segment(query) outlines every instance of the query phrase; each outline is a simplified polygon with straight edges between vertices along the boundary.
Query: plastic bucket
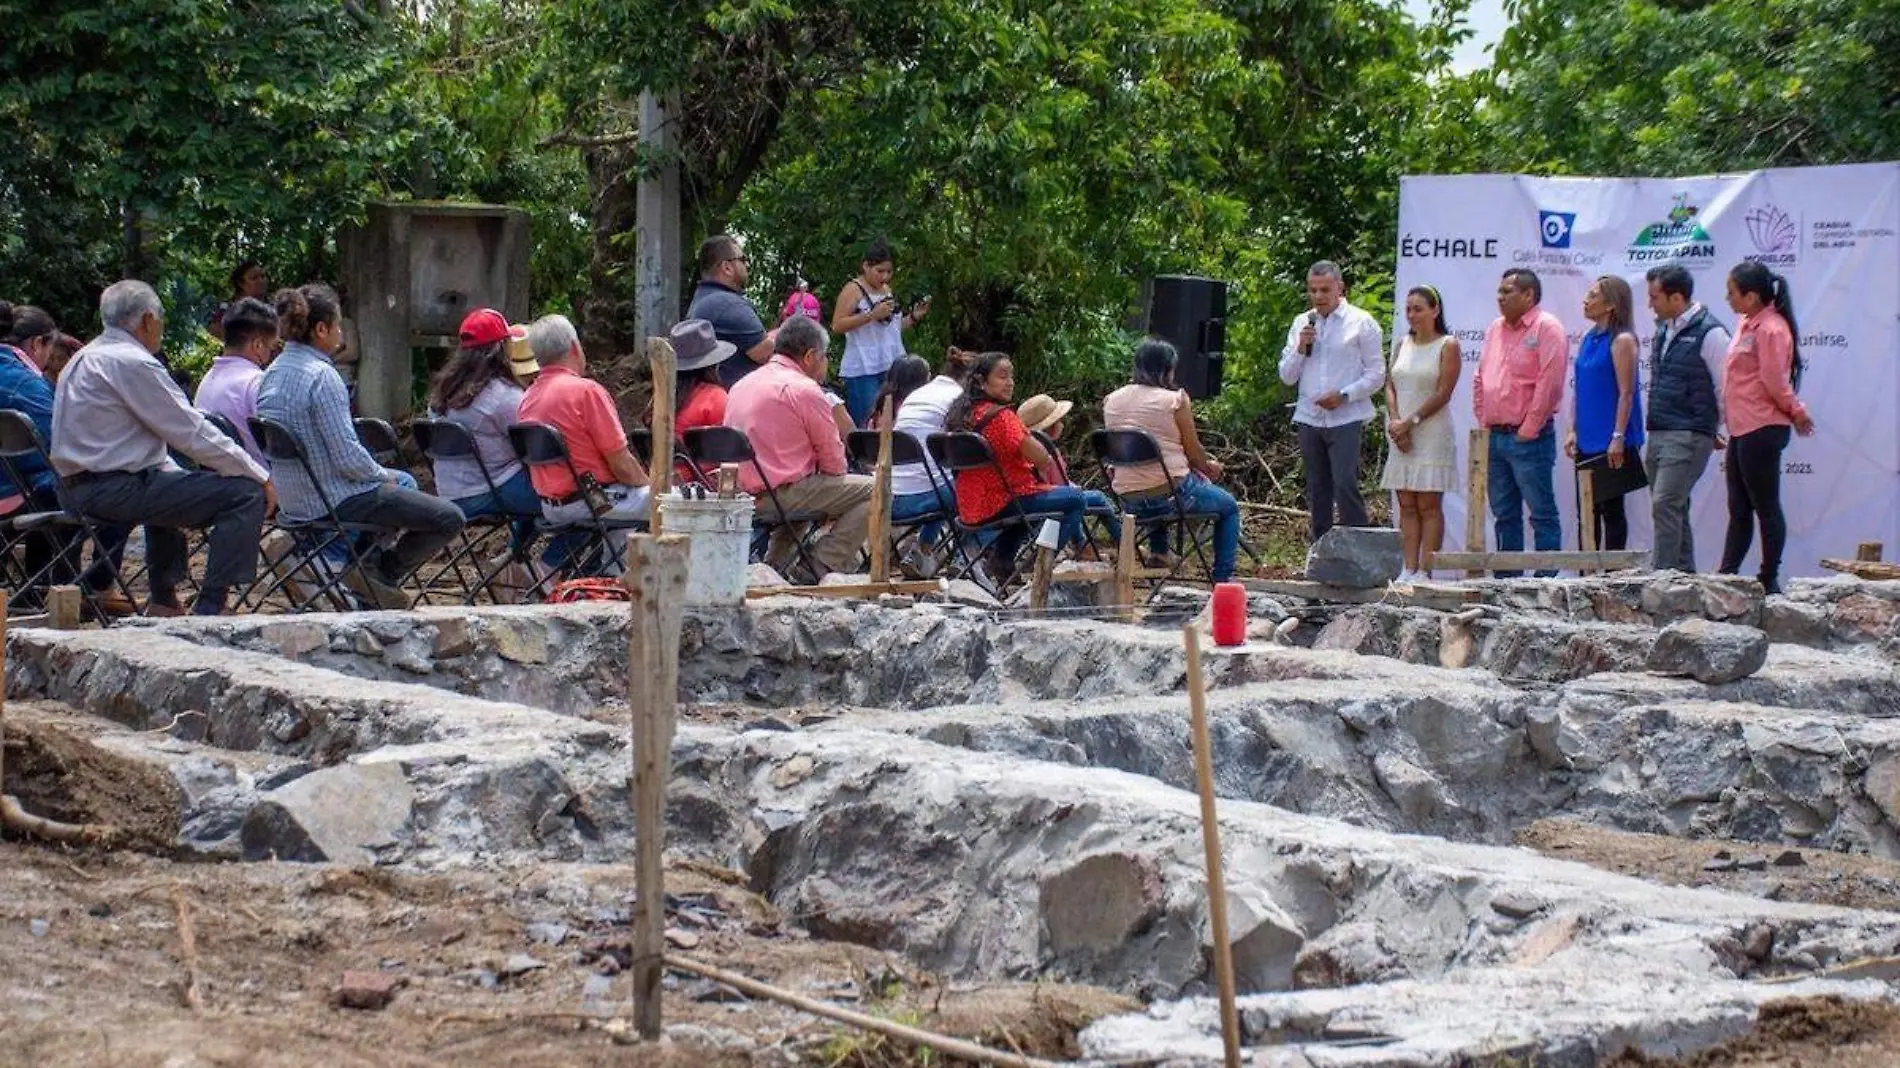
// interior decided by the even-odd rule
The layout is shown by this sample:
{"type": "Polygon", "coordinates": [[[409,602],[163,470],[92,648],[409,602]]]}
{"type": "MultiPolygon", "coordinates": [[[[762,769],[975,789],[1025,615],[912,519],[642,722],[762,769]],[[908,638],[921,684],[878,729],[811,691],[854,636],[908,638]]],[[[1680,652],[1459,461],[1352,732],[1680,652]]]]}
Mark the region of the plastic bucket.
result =
{"type": "Polygon", "coordinates": [[[737,605],[745,602],[754,506],[751,497],[741,494],[731,498],[686,499],[669,494],[662,505],[664,533],[687,535],[691,543],[685,602],[690,605],[737,605]]]}

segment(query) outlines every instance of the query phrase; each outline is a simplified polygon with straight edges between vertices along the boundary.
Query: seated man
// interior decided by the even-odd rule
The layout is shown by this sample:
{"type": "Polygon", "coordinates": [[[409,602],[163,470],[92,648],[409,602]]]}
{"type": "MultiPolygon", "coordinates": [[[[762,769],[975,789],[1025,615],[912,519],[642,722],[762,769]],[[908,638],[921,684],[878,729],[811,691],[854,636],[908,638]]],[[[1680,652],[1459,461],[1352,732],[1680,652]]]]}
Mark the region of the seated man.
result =
{"type": "MultiPolygon", "coordinates": [[[[772,360],[738,382],[729,395],[725,424],[745,433],[782,506],[789,511],[818,511],[833,521],[831,528],[814,546],[817,576],[854,567],[865,541],[874,481],[868,476],[847,474],[846,451],[822,385],[828,370],[828,334],[817,322],[797,315],[780,328],[772,360]]],[[[775,529],[767,560],[784,573],[793,553],[792,530],[775,529]]],[[[741,485],[769,515],[770,505],[753,464],[740,468],[741,485]]]]}
{"type": "Polygon", "coordinates": [[[154,614],[179,614],[176,590],[186,577],[187,543],[179,528],[211,527],[205,576],[193,611],[202,615],[223,613],[230,589],[250,583],[255,575],[260,529],[270,504],[270,474],[191,406],[156,355],[162,340],[164,312],[156,292],[144,282],[124,280],[107,287],[99,300],[104,332],[79,351],[61,378],[52,413],[51,461],[64,480],[60,495],[64,508],[110,525],[145,525],[154,614]],[[169,447],[203,466],[201,471],[182,472],[167,454],[169,447]]]}
{"type": "Polygon", "coordinates": [[[286,346],[261,377],[257,401],[257,415],[282,425],[303,445],[308,466],[280,463],[276,472],[282,516],[291,521],[314,521],[325,516],[325,496],[342,522],[373,524],[400,531],[393,545],[367,555],[362,568],[350,568],[345,579],[359,595],[383,608],[409,608],[412,599],[400,588],[403,579],[457,536],[465,522],[462,511],[449,501],[415,490],[409,476],[381,467],[359,441],[351,416],[347,390],[331,358],[344,341],[338,296],[328,286],[313,284],[277,293],[277,311],[286,346]]]}
{"type": "MultiPolygon", "coordinates": [[[[585,377],[586,357],[573,324],[564,316],[553,313],[530,325],[527,341],[541,372],[520,401],[519,420],[547,424],[560,431],[576,473],[598,485],[608,505],[598,518],[626,519],[643,517],[647,512],[650,480],[644,467],[633,457],[612,397],[603,385],[585,377]]],[[[562,464],[543,464],[530,467],[531,478],[542,503],[543,516],[551,523],[575,523],[595,515],[574,475],[562,464]]],[[[611,533],[614,542],[625,543],[626,530],[611,533]]]]}
{"type": "Polygon", "coordinates": [[[269,462],[252,435],[248,420],[257,413],[257,396],[264,369],[274,354],[278,333],[278,317],[273,307],[253,297],[242,297],[223,309],[223,353],[214,360],[198,386],[194,402],[198,410],[227,419],[235,428],[246,451],[266,468],[269,462]]]}

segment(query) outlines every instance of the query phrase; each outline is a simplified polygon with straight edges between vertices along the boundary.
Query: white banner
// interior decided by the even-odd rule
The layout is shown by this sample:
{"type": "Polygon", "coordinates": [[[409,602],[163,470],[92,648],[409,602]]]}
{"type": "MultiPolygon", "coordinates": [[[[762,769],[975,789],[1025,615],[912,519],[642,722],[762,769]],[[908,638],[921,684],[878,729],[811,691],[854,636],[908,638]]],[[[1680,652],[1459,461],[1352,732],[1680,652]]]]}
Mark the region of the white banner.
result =
{"type": "MultiPolygon", "coordinates": [[[[1800,395],[1818,425],[1814,438],[1796,437],[1784,455],[1782,498],[1789,528],[1783,575],[1817,575],[1820,557],[1851,557],[1858,541],[1884,541],[1892,558],[1900,553],[1900,201],[1900,163],[1756,171],[1743,175],[1676,179],[1542,178],[1491,175],[1406,177],[1400,189],[1398,292],[1429,283],[1443,295],[1446,316],[1464,351],[1465,365],[1452,406],[1462,465],[1473,416],[1470,389],[1485,326],[1498,316],[1495,295],[1500,274],[1511,267],[1530,267],[1543,282],[1543,307],[1563,320],[1574,349],[1590,325],[1581,312],[1582,296],[1595,278],[1609,273],[1627,279],[1634,291],[1644,390],[1655,326],[1645,301],[1645,271],[1661,263],[1682,263],[1695,274],[1695,295],[1733,333],[1737,318],[1724,299],[1727,273],[1737,261],[1758,259],[1787,278],[1794,295],[1805,372],[1800,395]]],[[[1691,498],[1697,566],[1710,572],[1718,565],[1728,516],[1722,452],[1716,454],[1691,498]]],[[[1564,518],[1564,548],[1578,547],[1574,473],[1560,451],[1555,482],[1564,518]]],[[[1648,492],[1629,497],[1630,547],[1651,546],[1648,492]]],[[[1447,549],[1464,542],[1466,504],[1462,494],[1446,496],[1447,549]]],[[[1754,574],[1759,556],[1758,537],[1742,571],[1754,574]]],[[[1559,443],[1570,427],[1559,421],[1559,443]]]]}

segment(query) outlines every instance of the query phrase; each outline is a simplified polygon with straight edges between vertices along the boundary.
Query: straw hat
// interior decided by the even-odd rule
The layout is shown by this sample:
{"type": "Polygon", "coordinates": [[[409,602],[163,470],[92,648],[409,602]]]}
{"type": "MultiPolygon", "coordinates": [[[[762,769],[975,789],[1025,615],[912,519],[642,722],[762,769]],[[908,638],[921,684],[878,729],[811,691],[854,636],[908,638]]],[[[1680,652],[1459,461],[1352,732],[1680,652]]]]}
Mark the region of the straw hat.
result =
{"type": "Polygon", "coordinates": [[[539,374],[541,369],[523,332],[521,337],[511,336],[507,343],[507,354],[513,374],[520,380],[539,374]]]}
{"type": "Polygon", "coordinates": [[[1057,401],[1046,394],[1037,394],[1021,402],[1017,409],[1018,416],[1030,431],[1044,430],[1065,418],[1073,408],[1073,403],[1067,400],[1057,401]]]}

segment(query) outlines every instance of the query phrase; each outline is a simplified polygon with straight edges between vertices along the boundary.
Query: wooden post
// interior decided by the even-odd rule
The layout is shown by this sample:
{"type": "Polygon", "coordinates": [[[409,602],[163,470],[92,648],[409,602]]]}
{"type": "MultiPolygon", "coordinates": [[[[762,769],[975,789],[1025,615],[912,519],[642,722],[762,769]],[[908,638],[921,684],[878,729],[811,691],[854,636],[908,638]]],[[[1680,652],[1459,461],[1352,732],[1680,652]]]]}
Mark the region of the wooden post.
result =
{"type": "Polygon", "coordinates": [[[1043,546],[1037,546],[1032,581],[1030,591],[1030,608],[1033,613],[1040,613],[1045,610],[1052,578],[1055,554],[1054,550],[1043,546]]]}
{"type": "Polygon", "coordinates": [[[738,492],[739,465],[728,463],[720,465],[717,476],[717,494],[722,499],[733,499],[738,492]]]}
{"type": "Polygon", "coordinates": [[[1884,545],[1880,542],[1862,542],[1857,545],[1856,560],[1864,562],[1881,562],[1884,551],[1884,545]]]}
{"type": "Polygon", "coordinates": [[[637,888],[631,939],[635,1022],[643,1039],[659,1039],[662,1031],[661,1002],[665,917],[663,864],[666,791],[677,711],[679,639],[689,552],[687,537],[640,535],[629,539],[624,580],[630,596],[628,680],[633,790],[636,825],[635,860],[637,888]]]}
{"type": "Polygon", "coordinates": [[[886,397],[877,416],[879,441],[877,462],[874,474],[874,491],[869,518],[870,577],[873,583],[888,582],[890,569],[890,518],[892,498],[892,435],[891,422],[894,417],[893,398],[886,397]]]}
{"type": "Polygon", "coordinates": [[[1233,962],[1226,921],[1226,907],[1205,692],[1198,633],[1192,624],[1183,628],[1186,656],[1195,765],[1199,792],[1209,898],[1209,917],[1219,995],[1226,1068],[1240,1068],[1240,1045],[1233,962]]]}
{"type": "MultiPolygon", "coordinates": [[[[1478,426],[1469,432],[1468,473],[1465,551],[1470,552],[1483,552],[1486,546],[1485,521],[1488,514],[1488,430],[1478,426]]],[[[1482,577],[1484,573],[1479,571],[1467,571],[1467,577],[1482,577]]]]}
{"type": "Polygon", "coordinates": [[[1135,618],[1134,572],[1138,564],[1136,548],[1136,524],[1134,515],[1123,513],[1116,563],[1116,597],[1122,622],[1133,622],[1135,618]]]}
{"type": "MultiPolygon", "coordinates": [[[[1594,470],[1576,469],[1575,474],[1578,481],[1579,517],[1579,548],[1585,552],[1594,552],[1598,549],[1596,533],[1596,512],[1594,492],[1594,470]]],[[[1580,572],[1588,576],[1595,569],[1585,568],[1580,572]]]]}
{"type": "Polygon", "coordinates": [[[61,585],[48,588],[45,599],[47,625],[55,629],[68,630],[76,629],[80,626],[83,603],[83,599],[79,586],[61,585]]]}
{"type": "Polygon", "coordinates": [[[648,471],[650,482],[650,533],[656,537],[662,535],[662,500],[669,489],[673,466],[674,429],[674,397],[677,360],[669,341],[661,337],[650,337],[647,342],[647,354],[652,376],[653,415],[651,420],[652,450],[648,471]]]}

